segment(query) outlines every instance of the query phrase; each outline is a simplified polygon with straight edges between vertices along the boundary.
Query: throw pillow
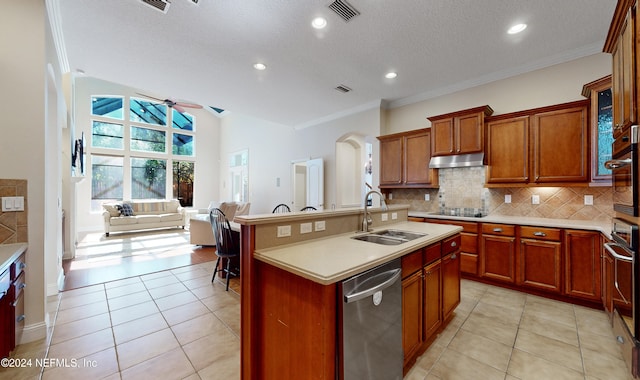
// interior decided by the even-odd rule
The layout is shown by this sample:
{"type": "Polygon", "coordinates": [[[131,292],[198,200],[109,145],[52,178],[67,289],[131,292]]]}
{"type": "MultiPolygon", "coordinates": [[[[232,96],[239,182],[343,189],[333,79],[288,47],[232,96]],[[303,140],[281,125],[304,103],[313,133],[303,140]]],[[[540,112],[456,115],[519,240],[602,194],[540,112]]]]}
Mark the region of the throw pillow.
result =
{"type": "Polygon", "coordinates": [[[123,203],[120,207],[120,211],[122,216],[134,216],[133,208],[132,208],[131,204],[127,203],[123,203]]]}
{"type": "Polygon", "coordinates": [[[103,204],[102,207],[107,211],[108,211],[111,217],[116,217],[120,216],[121,212],[118,204],[103,204]]]}

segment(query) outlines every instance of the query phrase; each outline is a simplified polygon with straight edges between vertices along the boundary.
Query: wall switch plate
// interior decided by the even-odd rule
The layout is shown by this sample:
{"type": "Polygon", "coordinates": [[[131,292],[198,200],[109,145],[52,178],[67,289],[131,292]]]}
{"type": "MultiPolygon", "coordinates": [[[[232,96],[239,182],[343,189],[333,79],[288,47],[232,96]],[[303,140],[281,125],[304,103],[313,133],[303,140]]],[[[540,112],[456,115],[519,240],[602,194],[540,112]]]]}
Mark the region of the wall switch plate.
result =
{"type": "Polygon", "coordinates": [[[325,225],[325,221],[315,221],[315,231],[324,231],[326,227],[325,225]]]}
{"type": "Polygon", "coordinates": [[[306,223],[301,223],[300,226],[300,234],[312,233],[312,223],[310,222],[306,223]]]}
{"type": "Polygon", "coordinates": [[[509,204],[511,203],[511,194],[505,194],[504,199],[504,203],[509,204]]]}
{"type": "Polygon", "coordinates": [[[397,220],[398,216],[396,212],[394,212],[390,215],[392,215],[392,220],[397,220]]]}
{"type": "Polygon", "coordinates": [[[277,229],[277,237],[286,237],[291,236],[291,226],[289,225],[285,225],[287,226],[278,226],[277,229]]]}
{"type": "Polygon", "coordinates": [[[390,193],[388,193],[388,199],[391,200],[393,199],[393,195],[390,191],[390,193]]]}
{"type": "Polygon", "coordinates": [[[593,195],[584,195],[584,205],[593,205],[593,195]]]}
{"type": "Polygon", "coordinates": [[[384,221],[388,221],[388,213],[382,213],[381,216],[381,220],[384,221]]]}
{"type": "Polygon", "coordinates": [[[532,199],[531,197],[532,204],[540,204],[540,199],[539,195],[532,195],[532,199]]]}
{"type": "Polygon", "coordinates": [[[430,201],[430,194],[426,193],[424,196],[424,200],[426,201],[430,201]]]}
{"type": "Polygon", "coordinates": [[[18,197],[1,197],[1,206],[3,212],[24,211],[24,199],[23,195],[18,197]]]}

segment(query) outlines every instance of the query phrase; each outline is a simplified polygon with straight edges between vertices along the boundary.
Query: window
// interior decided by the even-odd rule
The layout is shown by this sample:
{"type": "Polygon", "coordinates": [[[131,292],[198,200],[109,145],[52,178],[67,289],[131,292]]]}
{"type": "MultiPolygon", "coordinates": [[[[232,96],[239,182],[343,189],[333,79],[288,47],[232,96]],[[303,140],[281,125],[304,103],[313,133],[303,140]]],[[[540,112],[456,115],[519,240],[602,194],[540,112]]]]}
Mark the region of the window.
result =
{"type": "Polygon", "coordinates": [[[92,137],[91,142],[93,147],[96,147],[112,149],[118,149],[122,150],[124,146],[123,138],[124,128],[122,124],[117,124],[98,121],[93,120],[92,129],[92,137]]]}
{"type": "Polygon", "coordinates": [[[130,148],[131,150],[148,152],[158,152],[162,153],[166,152],[165,148],[166,144],[166,132],[146,128],[131,126],[131,139],[130,148]]]}
{"type": "Polygon", "coordinates": [[[249,191],[248,186],[248,150],[244,150],[232,154],[229,160],[231,189],[231,200],[238,202],[248,202],[248,195],[249,191]]]}
{"type": "Polygon", "coordinates": [[[138,122],[163,126],[166,126],[167,112],[167,106],[163,104],[159,104],[144,100],[135,98],[130,98],[130,115],[129,120],[133,122],[138,122]]]}
{"type": "Polygon", "coordinates": [[[100,209],[100,205],[106,201],[123,200],[123,157],[115,157],[96,155],[91,155],[92,167],[92,210],[100,209]]]}
{"type": "Polygon", "coordinates": [[[194,162],[178,161],[173,161],[173,198],[178,199],[183,207],[193,206],[193,194],[194,172],[194,162]]]}
{"type": "Polygon", "coordinates": [[[131,199],[165,199],[169,197],[177,198],[183,206],[193,206],[193,195],[196,125],[196,116],[180,112],[161,103],[155,103],[143,99],[113,96],[92,96],[91,138],[89,155],[91,160],[92,178],[92,196],[91,207],[92,211],[100,211],[102,204],[108,201],[119,201],[131,199]],[[171,169],[172,173],[167,173],[167,166],[171,169]]]}
{"type": "Polygon", "coordinates": [[[141,158],[131,158],[131,199],[165,199],[166,191],[166,161],[164,160],[141,158]]]}
{"type": "Polygon", "coordinates": [[[92,97],[92,114],[95,115],[117,119],[122,120],[123,118],[123,97],[92,97]]]}

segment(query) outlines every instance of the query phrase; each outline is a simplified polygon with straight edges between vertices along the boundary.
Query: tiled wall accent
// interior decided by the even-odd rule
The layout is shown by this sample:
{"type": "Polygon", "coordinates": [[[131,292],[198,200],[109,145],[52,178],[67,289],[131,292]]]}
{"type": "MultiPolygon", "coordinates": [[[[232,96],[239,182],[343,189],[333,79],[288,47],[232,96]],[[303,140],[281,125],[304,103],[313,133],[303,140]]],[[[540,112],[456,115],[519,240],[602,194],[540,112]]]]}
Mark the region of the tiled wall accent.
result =
{"type": "Polygon", "coordinates": [[[5,179],[0,179],[0,197],[11,196],[24,196],[24,211],[16,212],[4,212],[0,211],[0,244],[24,243],[28,243],[28,220],[27,184],[27,180],[5,179]]]}
{"type": "Polygon", "coordinates": [[[538,187],[484,188],[485,178],[485,167],[479,167],[468,168],[439,169],[440,189],[396,189],[392,190],[393,198],[387,202],[393,204],[409,204],[411,211],[431,212],[448,214],[453,210],[462,216],[464,210],[482,210],[483,215],[496,215],[539,217],[580,220],[596,220],[607,221],[614,216],[611,187],[538,187]],[[584,195],[592,195],[594,199],[593,205],[584,205],[584,195]],[[531,199],[533,194],[540,195],[540,204],[533,205],[531,199]],[[504,203],[504,194],[511,194],[511,204],[504,203]],[[426,202],[424,194],[429,194],[431,200],[426,202]]]}

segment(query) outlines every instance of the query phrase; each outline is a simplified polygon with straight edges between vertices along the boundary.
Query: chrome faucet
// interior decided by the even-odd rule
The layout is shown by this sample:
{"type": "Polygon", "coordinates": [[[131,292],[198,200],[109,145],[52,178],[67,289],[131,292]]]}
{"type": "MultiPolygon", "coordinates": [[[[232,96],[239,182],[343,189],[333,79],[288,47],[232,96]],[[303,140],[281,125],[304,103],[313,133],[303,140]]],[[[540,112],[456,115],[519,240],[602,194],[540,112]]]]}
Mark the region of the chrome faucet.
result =
{"type": "Polygon", "coordinates": [[[362,231],[365,232],[371,231],[370,226],[373,222],[370,214],[368,211],[368,202],[367,200],[370,195],[374,193],[378,194],[380,196],[381,206],[382,211],[387,211],[387,206],[383,196],[380,192],[374,190],[370,190],[372,191],[367,192],[364,198],[364,213],[362,225],[362,231]]]}

